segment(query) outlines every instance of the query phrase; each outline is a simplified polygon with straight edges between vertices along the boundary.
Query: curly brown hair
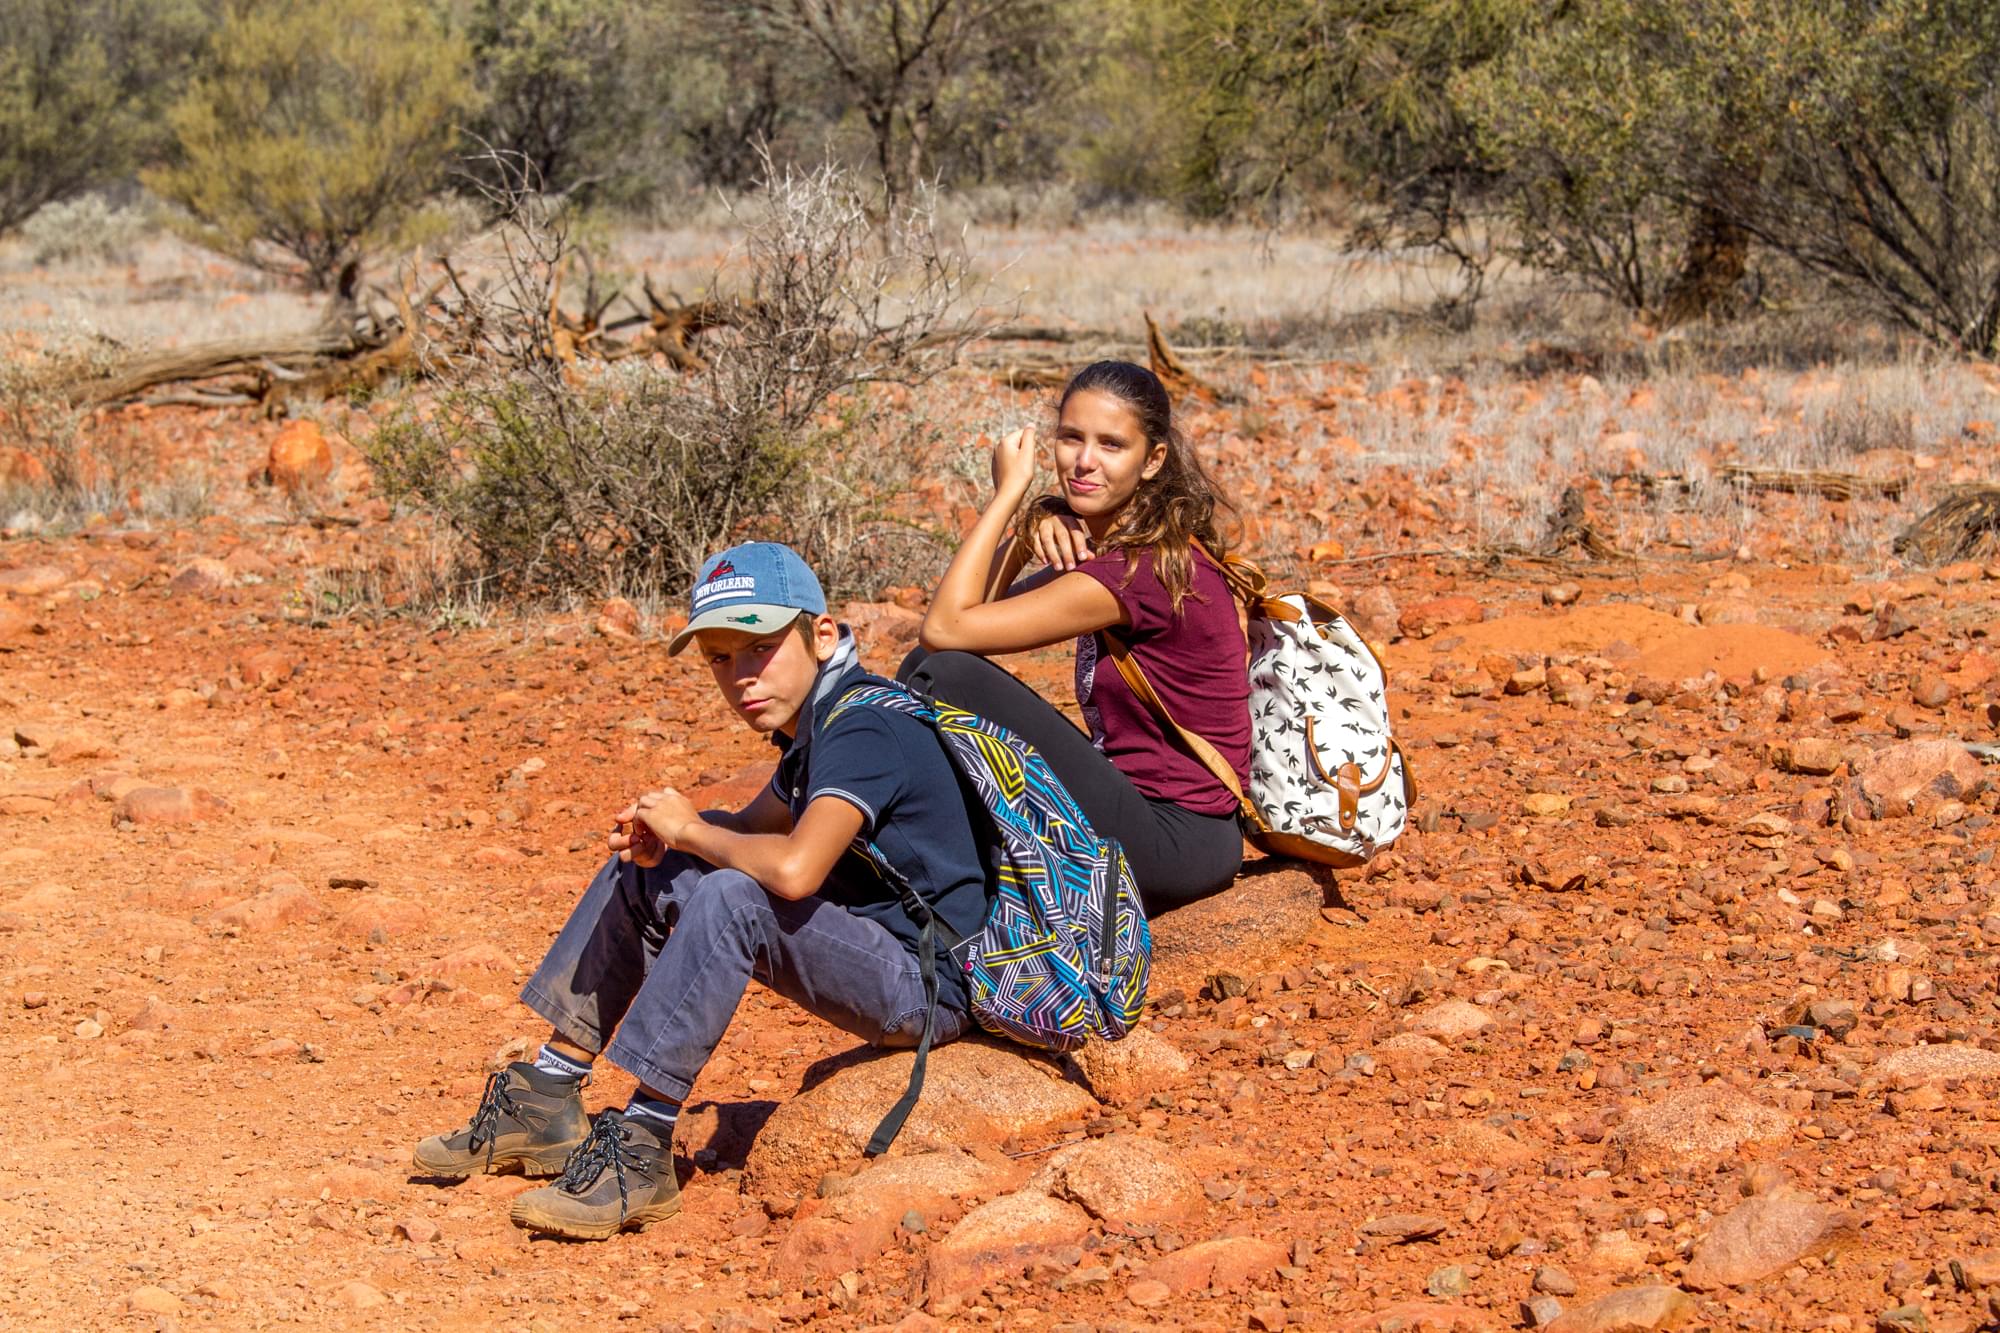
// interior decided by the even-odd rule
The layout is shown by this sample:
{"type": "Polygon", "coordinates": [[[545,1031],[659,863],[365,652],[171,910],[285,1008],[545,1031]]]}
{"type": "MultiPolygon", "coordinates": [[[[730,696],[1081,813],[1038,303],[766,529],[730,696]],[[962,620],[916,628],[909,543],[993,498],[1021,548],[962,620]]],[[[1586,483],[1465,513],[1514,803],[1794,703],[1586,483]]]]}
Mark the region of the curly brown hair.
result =
{"type": "Polygon", "coordinates": [[[1147,367],[1120,360],[1100,360],[1081,369],[1068,381],[1058,402],[1058,413],[1074,394],[1088,390],[1108,394],[1129,406],[1139,424],[1148,450],[1163,442],[1167,457],[1157,473],[1142,481],[1104,544],[1105,549],[1151,548],[1156,576],[1169,594],[1175,615],[1193,589],[1192,545],[1198,540],[1218,563],[1227,557],[1236,533],[1235,509],[1174,423],[1171,397],[1160,379],[1147,367]]]}

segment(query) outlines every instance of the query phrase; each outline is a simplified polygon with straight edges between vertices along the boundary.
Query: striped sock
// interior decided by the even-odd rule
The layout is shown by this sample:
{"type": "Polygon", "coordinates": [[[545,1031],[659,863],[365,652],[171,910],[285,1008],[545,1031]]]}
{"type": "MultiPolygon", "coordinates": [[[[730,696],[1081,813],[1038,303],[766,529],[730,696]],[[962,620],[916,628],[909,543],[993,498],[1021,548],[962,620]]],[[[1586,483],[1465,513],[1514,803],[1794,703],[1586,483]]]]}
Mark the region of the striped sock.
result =
{"type": "Polygon", "coordinates": [[[533,1064],[538,1071],[561,1079],[580,1083],[588,1079],[592,1071],[592,1065],[589,1061],[580,1062],[558,1053],[545,1044],[541,1048],[533,1064]]]}
{"type": "Polygon", "coordinates": [[[637,1120],[664,1143],[670,1142],[680,1109],[680,1105],[634,1093],[623,1113],[627,1120],[637,1120]]]}

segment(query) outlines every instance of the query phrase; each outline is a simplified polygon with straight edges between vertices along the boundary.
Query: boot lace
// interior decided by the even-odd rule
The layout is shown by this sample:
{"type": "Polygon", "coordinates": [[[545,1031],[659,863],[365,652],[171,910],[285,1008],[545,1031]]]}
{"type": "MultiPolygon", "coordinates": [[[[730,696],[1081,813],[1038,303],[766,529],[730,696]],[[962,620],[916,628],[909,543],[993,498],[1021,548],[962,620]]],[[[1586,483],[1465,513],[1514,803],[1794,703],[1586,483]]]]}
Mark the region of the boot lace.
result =
{"type": "Polygon", "coordinates": [[[491,1146],[496,1140],[501,1116],[514,1114],[516,1106],[508,1087],[508,1074],[505,1070],[489,1075],[478,1107],[470,1123],[468,1134],[468,1149],[475,1152],[483,1146],[491,1146]]]}
{"type": "Polygon", "coordinates": [[[638,1169],[643,1163],[626,1147],[630,1132],[617,1112],[606,1112],[597,1119],[586,1138],[574,1148],[565,1163],[563,1173],[555,1183],[556,1187],[572,1195],[581,1196],[594,1187],[608,1166],[614,1173],[619,1195],[621,1221],[628,1215],[628,1190],[625,1174],[627,1165],[638,1169]]]}

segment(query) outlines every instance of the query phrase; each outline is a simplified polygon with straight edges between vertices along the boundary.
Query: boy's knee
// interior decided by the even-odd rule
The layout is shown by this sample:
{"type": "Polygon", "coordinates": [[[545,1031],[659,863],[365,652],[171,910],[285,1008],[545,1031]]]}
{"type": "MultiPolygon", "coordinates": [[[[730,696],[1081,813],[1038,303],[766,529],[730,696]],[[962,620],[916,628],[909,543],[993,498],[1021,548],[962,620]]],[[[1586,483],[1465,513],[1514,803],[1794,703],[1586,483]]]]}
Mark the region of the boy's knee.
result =
{"type": "Polygon", "coordinates": [[[720,924],[769,910],[770,896],[757,881],[741,871],[725,869],[712,871],[699,879],[682,900],[679,929],[685,929],[693,921],[708,921],[720,924]]]}

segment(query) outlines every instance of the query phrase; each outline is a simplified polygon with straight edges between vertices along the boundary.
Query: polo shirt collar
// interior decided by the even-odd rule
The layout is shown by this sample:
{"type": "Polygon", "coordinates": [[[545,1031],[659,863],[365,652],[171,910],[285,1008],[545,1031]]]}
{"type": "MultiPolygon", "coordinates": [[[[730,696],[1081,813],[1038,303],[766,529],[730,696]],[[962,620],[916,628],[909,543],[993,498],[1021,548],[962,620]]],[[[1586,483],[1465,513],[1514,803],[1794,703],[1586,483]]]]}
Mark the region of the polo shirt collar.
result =
{"type": "Polygon", "coordinates": [[[819,668],[805,711],[805,717],[796,737],[788,738],[773,732],[772,741],[786,754],[801,751],[810,743],[810,737],[822,727],[834,704],[854,678],[862,673],[857,642],[848,626],[841,624],[835,653],[819,668]]]}

